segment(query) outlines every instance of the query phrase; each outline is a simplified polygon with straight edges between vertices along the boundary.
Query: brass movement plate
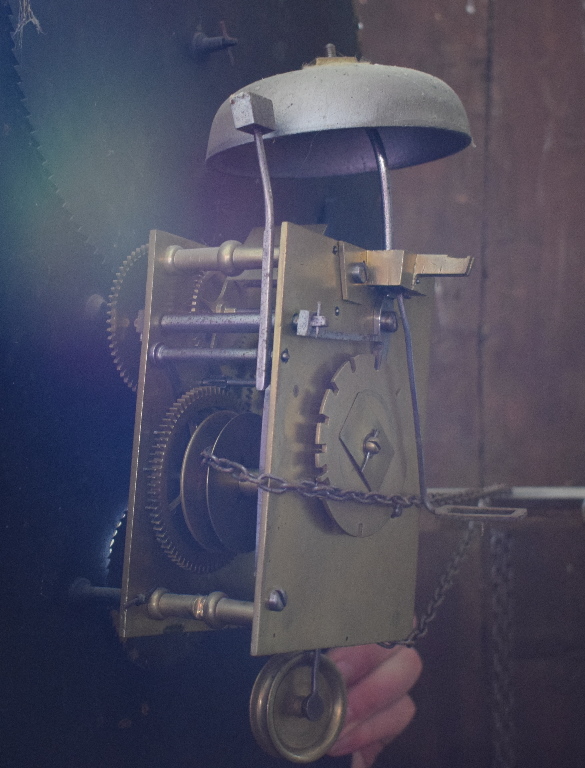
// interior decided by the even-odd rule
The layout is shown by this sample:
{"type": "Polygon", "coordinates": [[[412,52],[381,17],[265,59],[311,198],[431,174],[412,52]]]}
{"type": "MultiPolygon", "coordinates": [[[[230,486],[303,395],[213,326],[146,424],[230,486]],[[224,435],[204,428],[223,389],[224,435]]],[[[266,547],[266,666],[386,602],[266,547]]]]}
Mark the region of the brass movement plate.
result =
{"type": "MultiPolygon", "coordinates": [[[[404,639],[412,628],[418,532],[418,511],[408,509],[400,518],[389,520],[370,536],[353,536],[343,532],[319,500],[303,498],[293,493],[278,495],[261,492],[252,648],[253,655],[404,639]],[[280,613],[268,610],[266,600],[274,588],[286,592],[287,605],[280,613]]],[[[264,471],[292,480],[318,477],[316,462],[316,435],[323,399],[337,371],[357,354],[372,357],[378,348],[371,340],[374,312],[384,295],[383,289],[367,288],[360,291],[360,303],[343,299],[338,242],[298,226],[282,224],[275,317],[271,385],[265,400],[261,467],[264,471]],[[318,311],[329,321],[323,337],[297,336],[294,321],[300,310],[318,311]],[[347,334],[348,338],[327,338],[327,334],[347,334]]],[[[395,453],[403,454],[404,467],[395,489],[384,484],[384,492],[418,494],[417,467],[403,334],[401,328],[387,340],[387,355],[382,355],[379,373],[386,382],[391,419],[386,419],[387,438],[395,453]]],[[[426,296],[415,297],[407,305],[416,353],[418,382],[425,382],[433,288],[432,278],[423,278],[426,296]]]]}
{"type": "MultiPolygon", "coordinates": [[[[125,606],[159,586],[180,594],[206,594],[213,591],[222,591],[237,599],[252,599],[254,553],[238,556],[221,570],[207,574],[194,574],[173,563],[162,550],[154,535],[148,508],[148,469],[154,434],[168,410],[183,393],[198,385],[206,372],[203,364],[190,362],[167,365],[152,364],[147,352],[160,342],[173,346],[189,346],[201,342],[185,333],[174,334],[163,330],[160,325],[161,315],[190,311],[197,275],[173,274],[164,268],[164,255],[168,247],[197,248],[200,244],[160,231],[152,231],[149,246],[148,272],[146,288],[142,349],[138,387],[127,528],[122,586],[121,605],[125,606]]],[[[156,635],[171,631],[196,631],[208,629],[203,622],[172,619],[160,621],[149,618],[145,605],[133,605],[120,612],[119,632],[122,638],[156,635]]]]}

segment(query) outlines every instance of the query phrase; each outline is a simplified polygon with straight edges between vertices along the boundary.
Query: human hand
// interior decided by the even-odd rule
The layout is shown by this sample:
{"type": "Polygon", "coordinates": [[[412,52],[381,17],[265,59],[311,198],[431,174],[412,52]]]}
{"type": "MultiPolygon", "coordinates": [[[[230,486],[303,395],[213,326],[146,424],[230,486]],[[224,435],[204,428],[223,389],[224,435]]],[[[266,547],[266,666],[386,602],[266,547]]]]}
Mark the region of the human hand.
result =
{"type": "Polygon", "coordinates": [[[335,662],[345,681],[347,688],[347,710],[343,730],[329,754],[335,756],[353,753],[352,768],[370,768],[381,750],[405,729],[415,714],[415,705],[408,693],[419,677],[422,669],[422,663],[419,655],[414,649],[401,646],[388,650],[376,645],[365,645],[345,648],[336,648],[329,652],[329,657],[335,662]]]}

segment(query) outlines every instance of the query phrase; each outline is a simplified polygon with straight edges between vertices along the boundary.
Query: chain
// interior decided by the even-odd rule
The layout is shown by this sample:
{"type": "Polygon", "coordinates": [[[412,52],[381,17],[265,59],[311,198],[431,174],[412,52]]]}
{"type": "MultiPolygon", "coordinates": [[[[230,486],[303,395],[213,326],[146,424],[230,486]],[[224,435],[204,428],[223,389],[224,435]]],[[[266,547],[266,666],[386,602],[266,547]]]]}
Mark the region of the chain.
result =
{"type": "MultiPolygon", "coordinates": [[[[266,492],[278,494],[293,492],[308,498],[319,498],[333,501],[390,506],[392,510],[391,518],[399,517],[405,509],[414,507],[427,508],[426,500],[420,495],[395,495],[389,496],[378,493],[347,490],[310,480],[290,481],[272,474],[252,472],[243,465],[214,455],[209,448],[202,452],[202,462],[218,472],[231,475],[236,481],[249,483],[266,492]]],[[[380,642],[381,647],[390,648],[400,645],[411,647],[422,637],[427,634],[429,625],[434,619],[447,594],[451,588],[465,558],[477,526],[474,522],[470,521],[459,544],[452,555],[424,612],[419,619],[415,628],[405,640],[393,642],[380,642]]],[[[430,494],[429,499],[434,505],[449,505],[473,502],[506,490],[505,486],[498,485],[484,488],[468,489],[452,494],[430,494]]]]}
{"type": "MultiPolygon", "coordinates": [[[[292,492],[308,498],[319,498],[339,502],[355,502],[367,505],[380,505],[392,507],[392,518],[399,517],[405,509],[426,506],[424,497],[420,495],[394,495],[390,496],[379,493],[347,490],[308,479],[297,481],[290,481],[278,476],[266,473],[257,473],[236,462],[214,455],[209,448],[202,452],[202,462],[217,471],[231,476],[239,482],[249,483],[266,492],[277,494],[292,492]]],[[[503,485],[479,489],[466,489],[456,494],[430,494],[431,501],[437,504],[446,505],[475,501],[505,490],[503,485]]]]}
{"type": "Polygon", "coordinates": [[[512,593],[513,574],[511,553],[512,539],[510,532],[493,529],[490,534],[489,545],[490,561],[491,613],[491,660],[492,664],[491,685],[492,742],[493,746],[492,768],[514,768],[516,761],[513,688],[511,683],[512,673],[513,614],[512,593]]]}
{"type": "Polygon", "coordinates": [[[428,603],[425,610],[416,623],[415,627],[404,641],[380,642],[379,645],[385,648],[392,648],[398,645],[413,647],[420,638],[426,636],[429,626],[436,617],[438,610],[444,601],[456,578],[469,550],[471,542],[478,527],[474,521],[470,521],[459,543],[448,562],[428,603]]]}

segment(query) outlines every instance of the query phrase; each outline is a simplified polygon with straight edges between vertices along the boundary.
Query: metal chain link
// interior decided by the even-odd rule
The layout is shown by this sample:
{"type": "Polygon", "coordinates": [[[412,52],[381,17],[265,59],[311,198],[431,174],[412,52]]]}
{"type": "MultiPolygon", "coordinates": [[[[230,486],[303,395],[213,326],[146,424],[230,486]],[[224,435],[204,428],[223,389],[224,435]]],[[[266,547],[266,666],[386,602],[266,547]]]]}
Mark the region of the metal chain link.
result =
{"type": "Polygon", "coordinates": [[[491,660],[492,664],[491,685],[492,743],[493,747],[492,768],[513,768],[516,764],[516,755],[514,713],[514,700],[512,682],[513,605],[512,598],[513,585],[512,552],[512,537],[509,531],[494,529],[490,532],[489,547],[490,558],[491,616],[491,660]]]}
{"type": "Polygon", "coordinates": [[[470,545],[478,526],[474,521],[470,521],[466,527],[465,531],[458,545],[452,555],[439,579],[433,594],[427,605],[425,610],[418,619],[414,628],[404,641],[380,642],[379,645],[385,648],[392,648],[398,645],[409,647],[413,647],[420,638],[426,636],[429,626],[435,619],[438,611],[452,586],[469,551],[470,545]]]}
{"type": "MultiPolygon", "coordinates": [[[[209,448],[201,453],[203,463],[219,472],[233,476],[235,480],[251,484],[264,491],[276,494],[293,492],[308,498],[319,498],[339,502],[356,502],[361,504],[390,506],[393,510],[391,517],[399,517],[405,509],[426,506],[424,497],[420,495],[403,496],[398,494],[390,496],[381,493],[347,490],[309,479],[290,481],[272,474],[252,472],[242,464],[214,455],[209,448]]],[[[498,485],[479,489],[466,489],[455,494],[431,494],[429,499],[436,504],[448,505],[479,500],[503,491],[506,487],[498,485]]]]}

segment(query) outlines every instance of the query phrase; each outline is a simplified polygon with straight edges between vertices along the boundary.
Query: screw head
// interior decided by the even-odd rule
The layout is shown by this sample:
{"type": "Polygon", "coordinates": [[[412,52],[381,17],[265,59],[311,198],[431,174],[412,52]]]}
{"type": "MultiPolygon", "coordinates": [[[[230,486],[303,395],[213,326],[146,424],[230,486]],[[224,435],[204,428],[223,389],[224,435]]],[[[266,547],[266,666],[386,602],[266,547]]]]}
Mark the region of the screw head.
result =
{"type": "Polygon", "coordinates": [[[287,602],[287,596],[285,591],[280,589],[272,589],[269,595],[265,602],[265,606],[269,611],[279,612],[285,609],[287,602]]]}

